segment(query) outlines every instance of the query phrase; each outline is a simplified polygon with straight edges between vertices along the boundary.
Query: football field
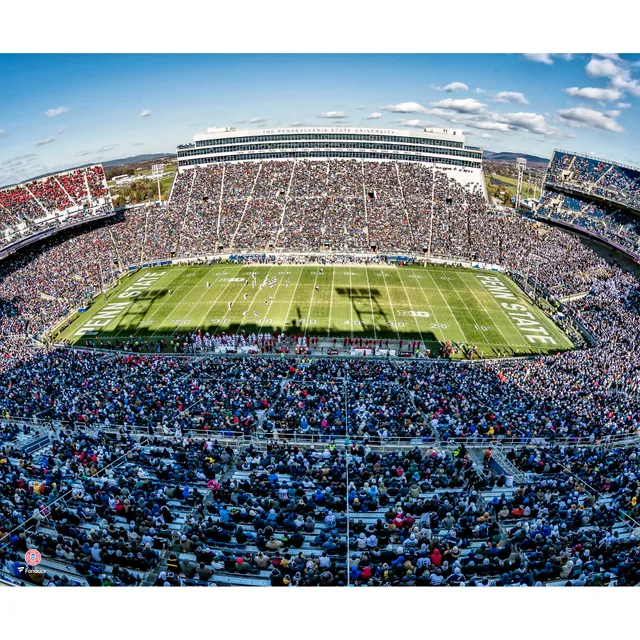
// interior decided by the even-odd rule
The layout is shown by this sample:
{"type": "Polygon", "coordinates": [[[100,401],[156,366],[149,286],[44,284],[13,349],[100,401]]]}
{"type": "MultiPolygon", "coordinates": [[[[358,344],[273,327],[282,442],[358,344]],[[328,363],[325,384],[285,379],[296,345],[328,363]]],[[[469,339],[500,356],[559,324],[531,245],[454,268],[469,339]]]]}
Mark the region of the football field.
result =
{"type": "Polygon", "coordinates": [[[98,296],[88,310],[79,314],[56,338],[82,345],[88,340],[125,341],[132,336],[150,343],[199,330],[211,333],[270,333],[274,331],[315,336],[329,340],[346,336],[396,340],[420,340],[434,350],[448,341],[466,345],[476,345],[485,357],[500,354],[504,349],[509,354],[551,353],[572,348],[571,340],[507,277],[497,272],[434,266],[349,265],[329,266],[253,265],[224,264],[211,266],[187,265],[143,269],[126,276],[104,296],[98,296]]]}

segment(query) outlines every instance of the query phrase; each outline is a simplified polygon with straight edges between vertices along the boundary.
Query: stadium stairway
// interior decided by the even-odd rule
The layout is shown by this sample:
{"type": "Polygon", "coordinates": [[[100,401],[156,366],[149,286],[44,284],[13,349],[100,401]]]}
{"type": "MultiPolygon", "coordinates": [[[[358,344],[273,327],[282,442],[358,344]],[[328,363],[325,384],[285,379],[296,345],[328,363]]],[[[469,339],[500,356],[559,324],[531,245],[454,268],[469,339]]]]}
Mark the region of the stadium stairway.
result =
{"type": "Polygon", "coordinates": [[[520,484],[532,482],[532,475],[521,471],[514,466],[506,457],[498,447],[494,448],[492,457],[490,463],[490,467],[499,475],[503,475],[512,478],[514,483],[520,484]]]}

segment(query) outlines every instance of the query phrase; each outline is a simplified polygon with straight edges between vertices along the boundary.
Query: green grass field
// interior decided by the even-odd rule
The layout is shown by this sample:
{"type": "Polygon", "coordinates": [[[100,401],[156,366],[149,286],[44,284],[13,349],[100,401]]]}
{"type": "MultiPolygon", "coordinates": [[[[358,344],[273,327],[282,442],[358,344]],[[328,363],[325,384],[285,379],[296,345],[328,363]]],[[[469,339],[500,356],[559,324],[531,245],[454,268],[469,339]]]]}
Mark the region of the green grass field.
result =
{"type": "Polygon", "coordinates": [[[570,340],[554,323],[532,304],[515,283],[500,273],[448,267],[342,266],[321,267],[311,266],[247,266],[227,264],[210,266],[175,266],[140,270],[126,277],[105,297],[100,295],[86,312],[80,313],[56,338],[82,345],[88,340],[125,340],[132,336],[151,342],[200,329],[209,333],[270,332],[302,333],[327,338],[350,336],[390,339],[419,339],[433,349],[449,340],[459,344],[476,345],[486,358],[506,349],[509,354],[551,353],[572,348],[570,340]],[[259,291],[259,285],[266,278],[277,282],[259,291]],[[268,295],[273,297],[267,307],[268,295]],[[252,286],[253,274],[257,284],[252,286]]]}

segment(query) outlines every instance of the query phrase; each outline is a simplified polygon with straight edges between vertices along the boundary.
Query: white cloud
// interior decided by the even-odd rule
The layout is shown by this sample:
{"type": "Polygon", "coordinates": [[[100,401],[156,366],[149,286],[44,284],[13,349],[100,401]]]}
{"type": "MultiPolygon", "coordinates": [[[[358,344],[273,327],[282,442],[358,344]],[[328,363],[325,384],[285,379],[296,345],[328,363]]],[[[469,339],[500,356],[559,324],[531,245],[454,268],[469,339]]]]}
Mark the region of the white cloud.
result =
{"type": "Polygon", "coordinates": [[[152,111],[147,109],[143,109],[139,115],[141,117],[147,117],[151,116],[152,112],[152,111]]]}
{"type": "Polygon", "coordinates": [[[468,125],[470,127],[482,130],[487,130],[498,131],[507,133],[511,130],[508,124],[503,122],[485,121],[479,121],[475,122],[469,122],[468,125]]]}
{"type": "Polygon", "coordinates": [[[382,118],[382,113],[378,112],[374,112],[365,118],[365,119],[369,120],[374,119],[378,119],[382,118]]]}
{"type": "Polygon", "coordinates": [[[633,79],[629,70],[620,59],[615,60],[608,58],[592,58],[586,66],[586,70],[587,74],[593,77],[601,77],[609,79],[613,88],[640,97],[640,84],[637,80],[633,79]]]}
{"type": "Polygon", "coordinates": [[[487,139],[493,138],[494,137],[490,134],[485,132],[484,133],[476,134],[470,134],[480,138],[487,139]]]}
{"type": "Polygon", "coordinates": [[[439,90],[441,90],[446,92],[467,91],[470,89],[465,83],[459,82],[453,82],[441,88],[435,87],[439,90]]]}
{"type": "Polygon", "coordinates": [[[592,55],[598,56],[602,58],[607,58],[613,60],[620,60],[620,58],[618,54],[614,53],[598,53],[592,55]]]}
{"type": "Polygon", "coordinates": [[[146,144],[143,142],[137,142],[132,144],[134,145],[132,146],[143,146],[146,144]]]}
{"type": "Polygon", "coordinates": [[[541,114],[529,112],[517,112],[498,116],[514,130],[525,131],[540,135],[553,135],[559,132],[555,129],[551,128],[546,122],[545,117],[541,114]]]}
{"type": "Polygon", "coordinates": [[[263,123],[266,121],[264,118],[260,117],[255,117],[248,120],[248,123],[252,124],[263,123]]]}
{"type": "Polygon", "coordinates": [[[69,111],[70,110],[66,107],[60,106],[62,107],[54,108],[50,109],[45,112],[45,115],[50,118],[56,117],[69,111]]]}
{"type": "Polygon", "coordinates": [[[61,134],[66,130],[62,127],[60,127],[58,130],[58,134],[61,134]]]}
{"type": "Polygon", "coordinates": [[[436,103],[432,103],[431,106],[437,109],[443,109],[452,110],[461,113],[476,113],[482,111],[486,105],[472,98],[460,99],[453,99],[449,98],[447,99],[443,99],[436,103]]]}
{"type": "Polygon", "coordinates": [[[526,98],[523,93],[518,92],[502,91],[497,93],[494,97],[492,101],[498,103],[511,103],[528,104],[528,100],[526,98]]]}
{"type": "Polygon", "coordinates": [[[616,89],[608,88],[586,87],[582,88],[574,87],[566,88],[566,91],[570,96],[601,101],[609,101],[616,100],[621,97],[621,92],[616,89]]]}
{"type": "Polygon", "coordinates": [[[476,88],[475,91],[476,94],[483,94],[488,93],[488,91],[484,89],[480,88],[476,88]]]}
{"type": "Polygon", "coordinates": [[[318,114],[317,113],[317,117],[322,118],[332,119],[336,119],[347,118],[348,116],[347,112],[335,111],[330,111],[318,114]]]}
{"type": "Polygon", "coordinates": [[[620,102],[616,104],[616,107],[620,109],[626,109],[631,107],[631,105],[630,103],[626,103],[620,102]]]}
{"type": "Polygon", "coordinates": [[[519,131],[527,131],[534,134],[548,136],[557,135],[560,131],[549,126],[546,121],[544,115],[535,113],[525,112],[509,113],[505,114],[485,111],[479,114],[467,114],[457,115],[448,119],[455,124],[461,124],[475,129],[493,131],[505,133],[511,133],[519,131]]]}
{"type": "Polygon", "coordinates": [[[53,138],[49,138],[37,141],[35,146],[38,147],[44,146],[52,143],[56,140],[53,138]]]}
{"type": "MultiPolygon", "coordinates": [[[[499,132],[507,134],[522,131],[526,131],[536,135],[549,136],[557,136],[561,133],[557,128],[551,127],[547,122],[544,115],[531,112],[524,112],[500,113],[487,110],[485,104],[473,99],[469,98],[460,100],[447,99],[431,104],[432,108],[428,111],[429,115],[437,116],[451,123],[474,129],[499,132]]],[[[511,92],[499,92],[508,96],[499,96],[504,100],[513,100],[519,102],[525,96],[511,92]]]]}
{"type": "Polygon", "coordinates": [[[625,75],[614,76],[611,80],[611,83],[614,87],[631,94],[637,97],[640,97],[640,85],[637,80],[633,79],[632,80],[627,71],[625,75]]]}
{"type": "Polygon", "coordinates": [[[604,59],[592,58],[586,66],[586,70],[587,74],[593,77],[602,77],[613,78],[613,77],[626,74],[625,70],[610,59],[604,59]]]}
{"type": "Polygon", "coordinates": [[[531,61],[538,62],[550,65],[553,64],[553,61],[550,54],[546,53],[525,53],[524,56],[527,59],[531,61]]]}
{"type": "Polygon", "coordinates": [[[411,119],[407,120],[397,121],[400,126],[420,128],[429,127],[433,126],[433,123],[417,119],[411,119]]]}
{"type": "Polygon", "coordinates": [[[621,133],[625,130],[615,119],[621,112],[617,111],[602,112],[592,109],[580,107],[570,109],[560,110],[556,111],[558,117],[569,126],[590,129],[599,129],[621,133]]]}
{"type": "Polygon", "coordinates": [[[427,112],[426,108],[419,104],[415,102],[407,102],[394,105],[389,105],[381,109],[388,111],[395,113],[425,113],[427,112]]]}
{"type": "Polygon", "coordinates": [[[7,134],[7,131],[5,130],[0,130],[0,137],[1,137],[7,134]]]}
{"type": "Polygon", "coordinates": [[[531,61],[552,65],[554,62],[553,58],[558,57],[566,61],[570,61],[574,58],[574,54],[570,53],[556,53],[552,54],[546,53],[527,53],[523,54],[525,58],[531,61]]]}

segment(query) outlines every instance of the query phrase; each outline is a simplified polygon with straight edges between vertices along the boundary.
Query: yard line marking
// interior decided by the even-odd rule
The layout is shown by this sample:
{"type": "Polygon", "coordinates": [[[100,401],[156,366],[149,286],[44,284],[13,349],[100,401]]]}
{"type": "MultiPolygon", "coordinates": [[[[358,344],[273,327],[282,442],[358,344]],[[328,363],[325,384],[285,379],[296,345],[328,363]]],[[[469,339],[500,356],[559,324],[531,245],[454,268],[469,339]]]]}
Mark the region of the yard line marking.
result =
{"type": "MultiPolygon", "coordinates": [[[[169,280],[168,285],[170,284],[183,274],[183,273],[189,269],[189,267],[174,267],[179,272],[169,280]]],[[[150,319],[158,310],[163,305],[158,305],[158,307],[150,314],[149,318],[145,317],[140,319],[150,319]]],[[[125,329],[120,330],[114,335],[110,337],[113,339],[118,338],[125,329]]],[[[142,277],[151,270],[145,268],[140,270],[142,277]]],[[[157,291],[159,294],[163,289],[162,287],[157,289],[151,289],[151,291],[157,291]]],[[[132,310],[137,300],[137,298],[134,298],[134,301],[131,307],[132,310]]],[[[130,335],[138,336],[137,329],[135,334],[130,335]]],[[[135,282],[137,282],[139,278],[136,278],[135,282]]],[[[120,292],[119,289],[116,291],[120,292]]],[[[98,338],[100,334],[96,337],[98,338]]],[[[122,320],[122,317],[119,319],[122,320]]]]}
{"type": "Polygon", "coordinates": [[[296,281],[296,287],[293,291],[293,295],[291,296],[291,300],[289,300],[289,307],[287,310],[287,314],[284,320],[283,331],[289,322],[289,315],[291,312],[291,308],[293,305],[293,301],[296,296],[296,292],[298,291],[298,284],[300,284],[300,278],[302,278],[302,272],[304,271],[304,267],[300,267],[300,272],[296,281]]]}
{"type": "MultiPolygon", "coordinates": [[[[206,321],[207,317],[219,299],[222,294],[232,283],[230,278],[230,280],[220,293],[208,308],[203,317],[201,323],[206,321]]],[[[226,266],[215,278],[214,282],[220,281],[220,275],[226,274],[226,266]]],[[[245,266],[241,263],[236,272],[235,271],[234,277],[240,273],[245,266]]],[[[214,269],[220,265],[212,265],[212,269],[209,269],[209,273],[214,269]]]]}
{"type": "MultiPolygon", "coordinates": [[[[275,302],[277,298],[278,292],[286,274],[286,270],[289,265],[284,265],[283,276],[279,282],[274,295],[273,299],[267,308],[269,310],[271,306],[275,302]]],[[[267,317],[267,313],[265,311],[265,316],[262,320],[259,331],[261,333],[264,326],[264,321],[265,323],[267,317]]],[[[238,328],[238,331],[244,321],[244,317],[238,328]]]]}
{"type": "MultiPolygon", "coordinates": [[[[493,319],[492,315],[488,312],[485,306],[465,280],[457,273],[453,275],[455,275],[469,290],[476,299],[492,323],[498,330],[502,336],[505,341],[505,346],[509,347],[512,346],[510,341],[506,337],[499,326],[493,319]]],[[[471,311],[466,304],[463,298],[458,294],[456,289],[456,293],[463,303],[466,309],[473,315],[471,311]]],[[[518,330],[518,333],[522,334],[518,330]]]]}
{"type": "Polygon", "coordinates": [[[317,280],[320,268],[319,264],[315,272],[315,277],[314,284],[308,310],[307,319],[305,323],[304,332],[304,336],[306,337],[311,311],[313,304],[313,300],[316,288],[317,280]]]}
{"type": "MultiPolygon", "coordinates": [[[[202,298],[207,294],[208,288],[204,287],[206,288],[200,297],[192,306],[185,316],[187,318],[193,311],[199,303],[202,298]]],[[[215,284],[220,277],[220,274],[217,276],[211,276],[215,284]]],[[[241,270],[243,270],[241,266],[237,272],[236,270],[236,277],[241,270]]],[[[208,268],[206,276],[210,274],[212,270],[208,268]]],[[[199,326],[193,329],[195,331],[201,328],[199,326]]],[[[206,320],[206,313],[205,315],[201,322],[206,320]]],[[[232,283],[230,282],[227,286],[232,283]]]]}
{"type": "MultiPolygon", "coordinates": [[[[416,313],[415,312],[406,288],[405,284],[400,275],[400,270],[396,265],[396,272],[398,273],[398,277],[402,285],[410,307],[412,314],[416,313]]],[[[421,339],[424,343],[424,338],[419,326],[417,317],[414,314],[413,317],[421,339]]]]}
{"type": "Polygon", "coordinates": [[[284,334],[288,332],[284,330],[287,325],[289,316],[293,302],[302,274],[305,269],[304,267],[300,267],[300,271],[293,294],[290,299],[289,306],[286,313],[285,319],[283,324],[283,328],[284,334]]]}
{"type": "Polygon", "coordinates": [[[371,288],[368,275],[369,269],[368,267],[365,267],[365,272],[367,279],[367,283],[369,290],[369,299],[371,311],[371,315],[374,334],[374,339],[377,340],[377,335],[375,323],[375,317],[373,307],[371,292],[371,288]]]}
{"type": "MultiPolygon", "coordinates": [[[[447,342],[443,330],[440,326],[440,322],[438,319],[434,309],[431,304],[428,296],[421,284],[419,278],[416,278],[419,287],[423,295],[433,317],[436,325],[436,330],[440,332],[443,342],[447,342]]],[[[419,272],[424,273],[426,270],[414,270],[419,272]]]]}
{"type": "Polygon", "coordinates": [[[389,289],[384,274],[384,270],[381,266],[381,276],[385,284],[386,289],[394,321],[394,325],[396,330],[398,340],[401,340],[400,336],[395,315],[394,305],[390,295],[389,289]]]}
{"type": "MultiPolygon", "coordinates": [[[[227,310],[224,315],[220,321],[216,326],[216,331],[223,325],[226,318],[231,310],[231,309],[227,308],[227,310]]],[[[247,314],[252,307],[254,303],[260,292],[259,286],[258,289],[255,293],[247,309],[247,314]]],[[[242,292],[243,288],[241,286],[240,289],[233,300],[233,303],[231,304],[232,308],[238,298],[238,297],[242,292]]],[[[265,279],[268,279],[271,272],[276,264],[272,264],[269,268],[269,270],[265,279]]],[[[238,329],[241,327],[238,325],[238,329]]],[[[215,336],[215,333],[211,334],[215,336]]]]}
{"type": "Polygon", "coordinates": [[[330,307],[329,312],[329,316],[327,333],[327,337],[330,337],[331,329],[332,308],[333,306],[333,298],[335,287],[335,276],[336,268],[334,265],[333,269],[331,289],[330,307]]]}
{"type": "MultiPolygon", "coordinates": [[[[221,297],[226,290],[233,284],[231,277],[230,280],[220,292],[214,301],[209,307],[202,318],[201,323],[205,323],[207,321],[207,317],[215,305],[221,297]]],[[[240,265],[234,276],[236,276],[241,272],[245,265],[240,265]]],[[[236,300],[239,294],[242,290],[241,286],[240,290],[236,296],[236,300]]],[[[215,328],[219,328],[222,323],[219,323],[215,328]]],[[[215,336],[215,332],[210,334],[211,336],[215,336]]]]}
{"type": "MultiPolygon", "coordinates": [[[[190,292],[194,289],[194,285],[188,285],[186,294],[181,298],[179,302],[172,306],[172,310],[167,314],[165,316],[162,321],[163,323],[167,319],[184,299],[189,296],[190,292]]],[[[204,276],[198,280],[197,285],[205,278],[208,276],[210,270],[207,270],[204,276]]],[[[154,337],[160,329],[159,328],[153,332],[149,337],[154,337]]],[[[164,303],[158,307],[161,308],[166,304],[170,303],[164,303]]],[[[171,333],[176,333],[175,331],[171,333]]]]}
{"type": "Polygon", "coordinates": [[[435,287],[444,301],[460,330],[464,340],[466,344],[471,344],[465,334],[455,314],[451,308],[446,298],[437,284],[435,280],[427,268],[425,271],[432,281],[435,287]]]}
{"type": "MultiPolygon", "coordinates": [[[[255,294],[248,307],[247,312],[252,308],[259,293],[260,293],[259,287],[255,294]]],[[[228,308],[220,323],[216,326],[216,330],[221,327],[228,315],[231,310],[228,308]]],[[[270,267],[265,279],[268,279],[271,272],[276,265],[272,264],[270,267]]],[[[236,302],[238,297],[243,290],[243,288],[241,287],[232,304],[236,302]]],[[[238,328],[238,329],[244,320],[244,318],[238,328]]]]}

